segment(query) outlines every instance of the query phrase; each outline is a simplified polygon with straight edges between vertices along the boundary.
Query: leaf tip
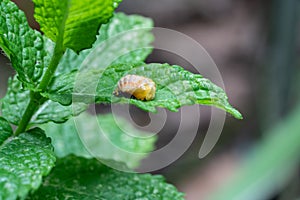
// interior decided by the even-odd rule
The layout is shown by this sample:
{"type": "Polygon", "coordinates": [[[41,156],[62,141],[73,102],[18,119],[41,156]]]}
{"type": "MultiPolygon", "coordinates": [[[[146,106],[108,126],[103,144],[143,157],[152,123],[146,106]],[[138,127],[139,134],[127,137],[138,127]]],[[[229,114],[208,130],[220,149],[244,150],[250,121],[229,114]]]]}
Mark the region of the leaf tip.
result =
{"type": "Polygon", "coordinates": [[[236,109],[234,108],[230,108],[232,109],[228,112],[237,119],[242,120],[243,119],[243,115],[236,109]]]}

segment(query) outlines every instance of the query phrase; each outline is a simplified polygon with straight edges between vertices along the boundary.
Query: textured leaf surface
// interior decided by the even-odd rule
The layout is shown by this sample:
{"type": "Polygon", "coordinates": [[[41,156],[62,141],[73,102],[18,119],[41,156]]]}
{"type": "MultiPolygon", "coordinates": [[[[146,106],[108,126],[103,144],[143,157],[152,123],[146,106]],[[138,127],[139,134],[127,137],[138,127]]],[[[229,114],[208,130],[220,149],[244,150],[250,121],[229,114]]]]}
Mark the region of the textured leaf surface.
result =
{"type": "Polygon", "coordinates": [[[51,39],[55,42],[57,41],[59,35],[63,35],[63,43],[64,47],[70,48],[77,52],[83,49],[92,47],[92,45],[96,39],[96,35],[101,24],[107,23],[111,17],[113,13],[115,6],[113,0],[79,0],[65,1],[55,0],[51,1],[41,0],[34,0],[35,8],[35,19],[39,22],[41,29],[45,34],[45,35],[51,39]]]}
{"type": "Polygon", "coordinates": [[[13,134],[13,131],[8,121],[2,117],[0,117],[0,145],[13,134]]]}
{"type": "MultiPolygon", "coordinates": [[[[10,79],[9,78],[8,88],[6,96],[2,100],[2,115],[7,118],[8,121],[16,125],[18,125],[22,117],[29,102],[29,91],[23,90],[21,82],[15,77],[10,79]]],[[[70,106],[63,106],[59,103],[48,100],[44,103],[40,107],[36,112],[32,118],[30,124],[38,124],[45,123],[51,121],[58,123],[62,123],[71,117],[75,115],[75,116],[79,114],[87,109],[87,105],[83,103],[75,103],[70,106]]]]}
{"type": "Polygon", "coordinates": [[[211,105],[223,109],[237,118],[242,118],[242,115],[228,103],[227,97],[224,91],[207,79],[198,74],[191,73],[176,65],[171,66],[167,64],[154,64],[126,65],[118,65],[109,67],[105,70],[84,70],[77,74],[74,72],[57,78],[53,83],[50,93],[44,95],[51,99],[66,105],[72,103],[72,94],[74,94],[73,99],[75,101],[85,101],[89,102],[94,101],[98,103],[130,103],[144,110],[152,112],[156,112],[156,107],[161,107],[166,108],[172,111],[177,111],[178,108],[184,105],[191,105],[196,104],[211,105]],[[148,101],[143,101],[135,99],[130,99],[123,97],[117,97],[113,95],[115,89],[119,80],[126,74],[134,74],[144,76],[152,79],[156,84],[156,96],[154,100],[148,101]],[[76,83],[74,87],[74,79],[76,83]]]}
{"type": "MultiPolygon", "coordinates": [[[[153,26],[153,23],[151,19],[136,15],[126,15],[122,13],[115,13],[115,14],[108,24],[102,25],[99,31],[99,35],[92,48],[81,51],[78,56],[74,51],[67,49],[59,64],[56,74],[57,75],[70,72],[72,70],[82,68],[104,68],[108,66],[112,63],[136,63],[143,62],[153,49],[150,45],[154,38],[150,31],[153,26]]],[[[53,44],[50,43],[48,46],[52,47],[49,52],[53,51],[53,44]]]]}
{"type": "Polygon", "coordinates": [[[143,62],[152,51],[152,47],[150,44],[153,42],[154,38],[153,34],[150,32],[153,26],[153,23],[151,19],[136,15],[130,15],[128,16],[122,13],[117,13],[114,17],[109,24],[103,26],[100,30],[99,37],[95,44],[95,46],[81,67],[82,69],[86,69],[95,68],[93,69],[105,68],[111,65],[127,63],[132,64],[143,62]]]}
{"type": "Polygon", "coordinates": [[[0,0],[0,47],[5,53],[11,61],[13,68],[17,71],[19,79],[23,82],[31,85],[35,85],[35,83],[41,76],[43,72],[44,60],[45,55],[44,46],[42,35],[38,32],[30,28],[28,24],[24,13],[18,9],[18,7],[12,2],[8,0],[0,0]]]}
{"type": "Polygon", "coordinates": [[[1,144],[0,147],[0,199],[15,199],[18,197],[24,198],[30,190],[34,190],[38,188],[42,181],[42,177],[48,174],[54,165],[56,160],[54,155],[53,148],[50,143],[50,139],[46,137],[43,131],[39,128],[35,128],[14,138],[11,140],[1,144]]]}
{"type": "Polygon", "coordinates": [[[32,195],[30,199],[79,199],[99,199],[106,200],[129,199],[136,200],[140,199],[161,200],[183,200],[183,194],[177,191],[175,187],[166,183],[163,177],[159,175],[141,174],[125,173],[114,170],[103,165],[94,159],[89,160],[72,156],[71,156],[58,160],[57,165],[49,176],[48,176],[43,184],[36,193],[32,195]]]}
{"type": "Polygon", "coordinates": [[[147,156],[150,151],[154,149],[154,143],[156,140],[156,136],[152,136],[148,133],[137,130],[125,120],[119,117],[109,114],[94,116],[87,113],[83,113],[79,116],[63,124],[55,124],[51,123],[43,125],[42,127],[46,132],[48,136],[52,138],[53,143],[56,155],[60,157],[63,157],[67,155],[72,154],[89,158],[96,157],[101,159],[114,160],[119,162],[126,163],[129,168],[138,167],[140,160],[147,156]]]}
{"type": "Polygon", "coordinates": [[[23,90],[22,83],[15,77],[13,78],[9,78],[8,83],[8,87],[7,92],[5,96],[2,100],[1,111],[2,111],[2,115],[10,122],[16,125],[18,125],[19,122],[24,112],[29,101],[29,91],[23,90]]]}

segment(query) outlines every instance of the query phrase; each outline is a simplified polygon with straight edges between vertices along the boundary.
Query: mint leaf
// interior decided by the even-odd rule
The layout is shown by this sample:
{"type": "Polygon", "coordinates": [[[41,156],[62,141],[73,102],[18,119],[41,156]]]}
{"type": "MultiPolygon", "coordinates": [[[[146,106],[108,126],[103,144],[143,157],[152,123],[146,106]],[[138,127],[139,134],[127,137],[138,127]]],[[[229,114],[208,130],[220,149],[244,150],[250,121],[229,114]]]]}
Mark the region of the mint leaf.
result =
{"type": "Polygon", "coordinates": [[[90,48],[96,39],[96,35],[101,24],[107,23],[111,17],[115,8],[114,7],[114,0],[78,0],[66,1],[54,0],[50,2],[43,0],[33,0],[35,7],[35,19],[39,22],[41,29],[48,38],[57,43],[58,37],[62,37],[64,47],[69,48],[73,50],[78,53],[80,51],[86,48],[90,48]]]}
{"type": "MultiPolygon", "coordinates": [[[[155,39],[150,31],[154,25],[151,19],[136,15],[126,15],[122,13],[116,13],[109,22],[110,23],[102,25],[99,31],[99,34],[92,48],[84,50],[77,54],[70,49],[67,49],[58,66],[56,73],[56,75],[68,73],[72,70],[82,68],[89,68],[93,66],[96,68],[104,68],[114,63],[114,64],[121,63],[139,63],[144,61],[148,55],[152,52],[152,48],[150,44],[155,39]],[[134,41],[130,39],[134,37],[134,41]]],[[[47,45],[53,48],[48,50],[50,54],[53,51],[54,45],[52,44],[47,45]]]]}
{"type": "Polygon", "coordinates": [[[133,168],[139,166],[139,161],[147,156],[149,152],[154,149],[154,143],[156,140],[156,136],[152,136],[148,133],[137,130],[125,120],[119,117],[108,114],[96,116],[91,115],[86,112],[72,120],[70,120],[63,124],[57,124],[49,123],[41,126],[52,139],[56,155],[59,157],[63,157],[72,154],[89,158],[94,157],[109,160],[113,160],[127,164],[128,168],[133,168]],[[66,141],[68,141],[68,145],[64,145],[66,141]]]}
{"type": "MultiPolygon", "coordinates": [[[[23,89],[22,84],[16,77],[9,79],[8,84],[8,89],[6,95],[2,100],[1,110],[4,117],[11,123],[18,125],[22,117],[29,102],[30,98],[30,92],[23,89]]],[[[30,122],[31,125],[36,124],[40,124],[45,123],[51,121],[58,123],[66,122],[70,117],[75,116],[86,110],[88,106],[83,103],[75,103],[71,106],[63,106],[59,103],[48,100],[42,104],[38,109],[32,118],[30,122]]]]}
{"type": "Polygon", "coordinates": [[[8,82],[8,86],[6,94],[3,99],[1,99],[2,103],[1,107],[2,115],[11,123],[17,125],[21,119],[24,113],[29,101],[29,91],[23,89],[22,84],[17,78],[15,75],[13,78],[9,78],[8,82]]]}
{"type": "MultiPolygon", "coordinates": [[[[92,49],[87,49],[82,51],[78,54],[71,50],[67,49],[59,64],[56,72],[56,76],[61,75],[59,79],[55,78],[53,80],[59,89],[65,93],[66,97],[63,96],[61,91],[57,91],[58,95],[56,96],[61,100],[55,100],[60,102],[64,105],[70,104],[70,98],[67,97],[73,91],[69,84],[73,85],[76,72],[69,72],[78,69],[88,70],[91,68],[104,68],[108,66],[112,63],[139,63],[145,60],[152,50],[150,44],[153,40],[153,36],[150,32],[153,25],[152,19],[150,19],[135,15],[128,16],[122,13],[118,13],[113,17],[109,23],[104,25],[100,28],[99,35],[92,49]],[[132,41],[128,40],[132,38],[136,38],[132,41]],[[65,92],[69,89],[68,93],[65,92]]],[[[54,43],[48,40],[44,40],[47,44],[49,54],[53,53],[54,43]]]]}
{"type": "Polygon", "coordinates": [[[78,74],[74,72],[60,76],[53,80],[51,88],[49,92],[44,94],[46,97],[65,105],[71,104],[72,100],[88,103],[92,103],[94,101],[98,103],[129,103],[149,112],[156,112],[156,107],[163,107],[176,112],[180,106],[198,104],[215,106],[224,110],[231,114],[236,118],[241,119],[242,115],[228,103],[228,99],[224,91],[207,79],[202,77],[200,74],[194,74],[185,70],[181,67],[176,65],[162,64],[152,63],[154,64],[146,64],[132,65],[128,64],[122,65],[118,65],[109,67],[105,70],[84,70],[78,74]],[[156,84],[156,96],[154,100],[148,101],[143,101],[135,99],[130,99],[123,97],[117,97],[113,95],[113,93],[117,86],[118,81],[126,74],[134,74],[144,76],[152,79],[156,84]],[[74,89],[74,81],[76,81],[76,85],[74,89]]]}
{"type": "Polygon", "coordinates": [[[73,117],[78,115],[88,109],[88,105],[84,103],[77,102],[69,106],[63,106],[59,103],[48,100],[41,106],[39,108],[33,116],[30,122],[30,124],[43,124],[49,122],[62,123],[73,117]]]}
{"type": "Polygon", "coordinates": [[[0,47],[11,61],[13,68],[17,71],[19,80],[28,85],[32,87],[36,85],[36,81],[40,78],[43,72],[45,54],[43,40],[42,35],[38,32],[30,28],[28,24],[24,13],[12,2],[8,0],[1,0],[0,3],[0,47]]]}
{"type": "Polygon", "coordinates": [[[166,183],[163,177],[159,175],[141,174],[126,173],[114,170],[103,165],[94,159],[87,159],[70,156],[59,160],[58,159],[57,165],[49,176],[45,180],[42,186],[32,195],[30,199],[66,199],[67,197],[70,199],[97,199],[108,200],[115,199],[113,200],[122,199],[148,199],[155,200],[153,199],[174,200],[183,200],[183,194],[177,191],[175,187],[166,183]]]}
{"type": "Polygon", "coordinates": [[[40,128],[35,128],[30,130],[25,133],[23,133],[9,141],[0,144],[0,199],[15,199],[18,197],[23,198],[27,195],[30,190],[34,190],[38,188],[42,181],[42,177],[48,174],[54,165],[56,159],[54,155],[53,148],[50,143],[50,139],[45,137],[44,133],[40,128]]]}
{"type": "Polygon", "coordinates": [[[13,133],[13,131],[9,123],[5,118],[1,117],[0,118],[0,144],[4,143],[6,139],[8,139],[13,133]]]}
{"type": "Polygon", "coordinates": [[[129,64],[133,64],[143,62],[152,51],[152,47],[150,44],[153,42],[154,38],[153,34],[150,32],[153,27],[153,23],[151,19],[136,15],[126,15],[122,13],[117,13],[112,19],[109,24],[103,26],[100,30],[98,40],[96,41],[93,49],[81,67],[83,69],[88,69],[93,68],[97,69],[101,68],[105,68],[111,65],[128,63],[129,64]]]}

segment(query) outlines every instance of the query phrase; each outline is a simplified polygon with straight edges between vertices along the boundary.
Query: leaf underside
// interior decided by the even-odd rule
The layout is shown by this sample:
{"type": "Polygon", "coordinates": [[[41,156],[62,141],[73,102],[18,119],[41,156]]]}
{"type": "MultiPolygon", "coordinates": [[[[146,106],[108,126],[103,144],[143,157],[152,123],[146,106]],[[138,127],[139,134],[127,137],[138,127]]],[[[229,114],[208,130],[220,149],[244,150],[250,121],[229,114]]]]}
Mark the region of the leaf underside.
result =
{"type": "Polygon", "coordinates": [[[63,124],[55,124],[51,123],[43,125],[42,127],[46,132],[48,136],[52,138],[52,143],[54,147],[56,155],[59,157],[63,157],[72,154],[88,158],[96,157],[97,158],[109,160],[113,160],[124,163],[130,168],[134,168],[138,166],[141,159],[145,158],[154,148],[154,144],[156,140],[157,136],[151,136],[150,133],[143,132],[136,129],[127,121],[120,117],[109,114],[105,114],[94,116],[86,112],[85,112],[72,120],[70,120],[63,124]],[[65,141],[68,141],[68,145],[64,145],[65,141]]]}

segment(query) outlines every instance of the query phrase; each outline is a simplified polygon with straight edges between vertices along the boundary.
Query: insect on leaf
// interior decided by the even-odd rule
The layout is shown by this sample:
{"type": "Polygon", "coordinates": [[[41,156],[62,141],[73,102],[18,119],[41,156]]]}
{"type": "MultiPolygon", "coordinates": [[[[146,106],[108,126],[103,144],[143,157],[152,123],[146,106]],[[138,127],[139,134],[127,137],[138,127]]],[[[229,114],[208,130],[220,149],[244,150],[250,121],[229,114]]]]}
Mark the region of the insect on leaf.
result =
{"type": "Polygon", "coordinates": [[[66,105],[76,101],[88,103],[96,102],[97,103],[121,103],[132,104],[144,110],[152,112],[156,112],[156,107],[166,108],[172,111],[176,112],[181,106],[188,105],[198,104],[215,106],[224,110],[231,114],[236,118],[241,119],[243,115],[229,104],[228,99],[224,91],[207,79],[198,74],[194,74],[183,69],[182,67],[175,65],[153,63],[151,64],[144,64],[132,65],[128,64],[111,66],[104,70],[93,70],[85,71],[79,73],[75,72],[58,77],[54,80],[49,93],[43,94],[48,98],[66,105]],[[136,99],[129,98],[113,95],[119,81],[127,74],[133,74],[149,78],[155,82],[156,88],[155,99],[148,101],[143,101],[136,99]],[[59,84],[64,81],[69,84],[59,84]]]}

